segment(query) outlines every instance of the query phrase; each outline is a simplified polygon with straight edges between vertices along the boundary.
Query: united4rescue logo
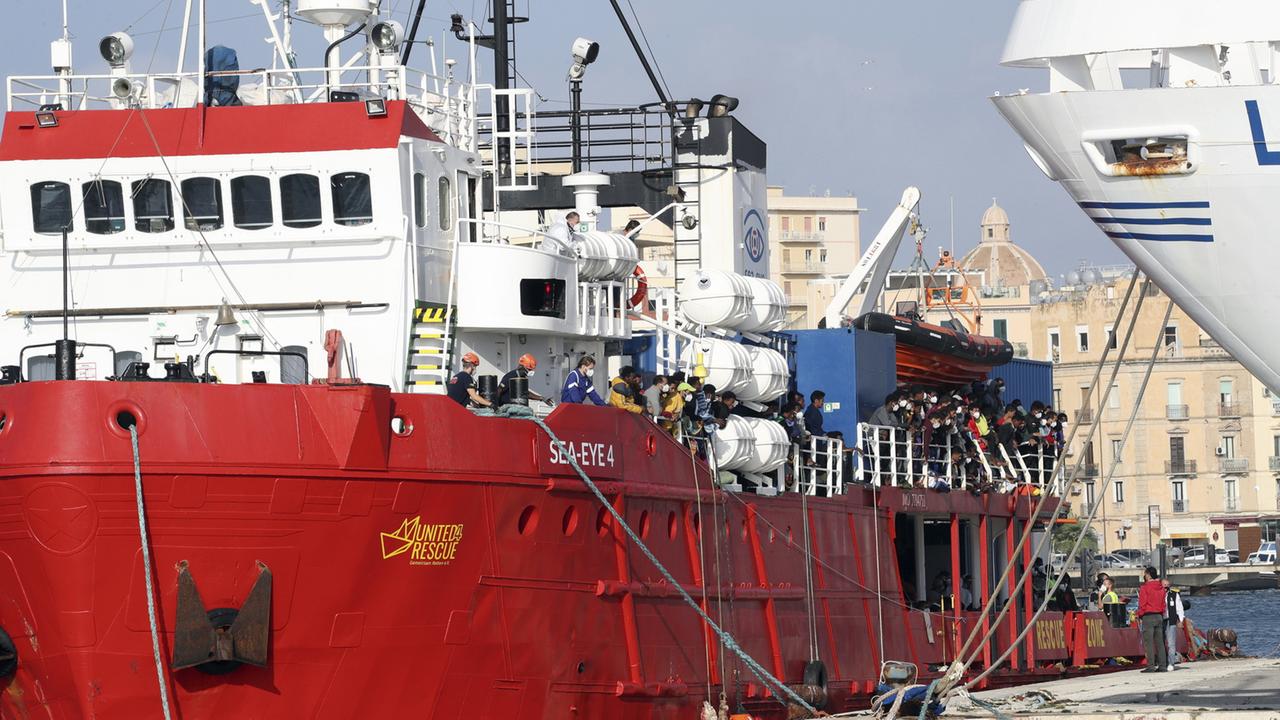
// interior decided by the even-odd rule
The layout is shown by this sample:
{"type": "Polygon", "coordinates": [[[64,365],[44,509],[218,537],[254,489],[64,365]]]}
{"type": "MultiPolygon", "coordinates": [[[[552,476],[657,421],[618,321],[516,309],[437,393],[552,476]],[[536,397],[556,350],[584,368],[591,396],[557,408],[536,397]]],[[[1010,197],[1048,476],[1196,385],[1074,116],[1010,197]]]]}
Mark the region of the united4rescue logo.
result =
{"type": "Polygon", "coordinates": [[[387,560],[401,556],[407,556],[408,565],[440,566],[448,565],[455,559],[463,534],[464,524],[424,524],[420,516],[404,520],[398,529],[391,533],[384,532],[380,533],[382,559],[387,560]]]}
{"type": "Polygon", "coordinates": [[[761,261],[764,255],[766,244],[764,225],[760,213],[753,207],[744,211],[742,239],[744,247],[750,260],[757,263],[761,261]]]}

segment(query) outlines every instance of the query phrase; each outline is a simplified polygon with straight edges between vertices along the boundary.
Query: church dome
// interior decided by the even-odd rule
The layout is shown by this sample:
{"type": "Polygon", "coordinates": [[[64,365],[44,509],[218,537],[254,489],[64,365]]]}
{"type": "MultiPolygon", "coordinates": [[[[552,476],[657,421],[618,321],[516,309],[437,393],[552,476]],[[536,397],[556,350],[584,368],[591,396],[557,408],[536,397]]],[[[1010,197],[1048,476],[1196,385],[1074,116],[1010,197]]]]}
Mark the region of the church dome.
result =
{"type": "Polygon", "coordinates": [[[981,225],[985,226],[992,225],[1004,225],[1006,226],[1010,224],[1007,213],[993,200],[992,206],[987,209],[982,216],[981,225]]]}
{"type": "Polygon", "coordinates": [[[1036,280],[1047,280],[1047,275],[1043,268],[1031,254],[1012,242],[1008,214],[994,201],[982,216],[980,243],[959,261],[960,270],[985,273],[985,284],[994,287],[1018,287],[1036,280]]]}

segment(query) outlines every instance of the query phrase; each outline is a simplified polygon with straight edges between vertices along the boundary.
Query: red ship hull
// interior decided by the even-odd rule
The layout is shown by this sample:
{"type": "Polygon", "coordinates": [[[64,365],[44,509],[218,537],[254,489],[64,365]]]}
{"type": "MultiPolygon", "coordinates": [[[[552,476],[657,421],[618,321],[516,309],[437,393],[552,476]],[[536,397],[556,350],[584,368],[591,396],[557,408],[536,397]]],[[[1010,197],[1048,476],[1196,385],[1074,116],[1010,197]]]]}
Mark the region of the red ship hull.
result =
{"type": "MultiPolygon", "coordinates": [[[[160,617],[161,657],[172,658],[179,562],[186,562],[207,608],[241,607],[262,562],[272,573],[268,661],[223,675],[165,668],[176,718],[691,718],[710,689],[769,717],[784,709],[704,632],[699,620],[603,511],[533,422],[472,415],[444,397],[392,394],[384,387],[55,382],[0,387],[0,625],[15,641],[19,664],[15,675],[0,679],[0,716],[7,718],[158,718],[161,706],[149,630],[129,434],[116,423],[122,411],[138,418],[141,465],[160,617]],[[403,420],[405,432],[392,432],[392,418],[403,420]]],[[[801,497],[713,494],[706,469],[649,422],[610,408],[561,406],[547,420],[659,558],[756,659],[788,684],[798,685],[809,654],[801,497]]],[[[843,497],[807,499],[813,553],[818,651],[830,676],[828,709],[863,708],[884,658],[914,661],[927,677],[973,628],[977,613],[927,613],[906,608],[894,545],[898,518],[925,514],[939,518],[968,518],[985,548],[1005,520],[1030,514],[1026,497],[851,487],[843,497]]],[[[1015,682],[1100,658],[1139,655],[1136,630],[1111,630],[1093,613],[1045,616],[994,682],[1015,682]]],[[[1012,616],[982,654],[997,657],[1019,626],[1012,616]]]]}

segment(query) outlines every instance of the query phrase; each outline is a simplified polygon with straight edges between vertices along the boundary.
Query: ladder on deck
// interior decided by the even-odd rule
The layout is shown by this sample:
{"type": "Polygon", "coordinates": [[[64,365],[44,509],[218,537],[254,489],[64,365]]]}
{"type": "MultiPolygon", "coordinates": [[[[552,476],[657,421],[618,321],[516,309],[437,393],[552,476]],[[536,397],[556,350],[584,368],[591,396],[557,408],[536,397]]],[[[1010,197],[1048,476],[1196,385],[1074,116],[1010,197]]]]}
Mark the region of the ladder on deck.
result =
{"type": "Polygon", "coordinates": [[[672,178],[678,201],[673,217],[674,227],[674,248],[675,286],[678,290],[682,282],[702,267],[701,250],[701,222],[700,191],[703,178],[702,167],[702,128],[697,120],[685,121],[684,127],[675,129],[674,137],[672,178]],[[692,230],[683,223],[688,216],[694,220],[692,230]]]}
{"type": "Polygon", "coordinates": [[[457,315],[449,312],[445,304],[419,302],[413,313],[413,321],[408,344],[408,361],[406,367],[405,389],[407,393],[430,394],[444,394],[450,371],[453,348],[456,336],[456,320],[451,328],[448,319],[457,315]]]}

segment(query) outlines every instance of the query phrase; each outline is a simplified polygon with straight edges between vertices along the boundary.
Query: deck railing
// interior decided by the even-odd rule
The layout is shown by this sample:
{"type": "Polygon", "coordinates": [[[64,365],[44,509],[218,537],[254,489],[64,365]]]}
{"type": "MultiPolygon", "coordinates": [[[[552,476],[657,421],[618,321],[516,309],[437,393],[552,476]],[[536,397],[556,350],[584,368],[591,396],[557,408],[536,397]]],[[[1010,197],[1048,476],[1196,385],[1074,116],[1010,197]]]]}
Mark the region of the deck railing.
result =
{"type": "MultiPolygon", "coordinates": [[[[857,446],[859,450],[854,471],[857,480],[879,486],[969,490],[984,488],[1007,492],[1019,485],[1030,485],[1043,488],[1052,475],[1059,458],[1042,444],[1011,454],[1005,446],[998,444],[984,450],[968,431],[940,434],[942,441],[925,444],[922,437],[905,429],[865,424],[858,425],[857,446]]],[[[1060,495],[1060,479],[1048,490],[1060,495]]]]}

